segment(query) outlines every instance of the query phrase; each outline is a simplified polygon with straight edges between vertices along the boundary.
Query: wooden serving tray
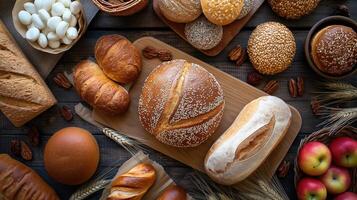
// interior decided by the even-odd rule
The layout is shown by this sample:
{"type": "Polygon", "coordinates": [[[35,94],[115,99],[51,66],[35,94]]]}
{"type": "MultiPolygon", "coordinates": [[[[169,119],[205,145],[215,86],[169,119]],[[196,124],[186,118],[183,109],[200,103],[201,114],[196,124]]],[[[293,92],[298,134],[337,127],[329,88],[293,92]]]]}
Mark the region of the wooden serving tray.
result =
{"type": "MultiPolygon", "coordinates": [[[[208,50],[205,50],[197,49],[206,55],[209,56],[215,56],[219,54],[231,41],[241,30],[252,17],[262,4],[263,4],[264,0],[253,0],[254,4],[252,10],[243,18],[239,20],[237,20],[228,25],[224,26],[223,27],[223,37],[221,41],[217,46],[213,48],[208,50]]],[[[182,38],[186,41],[188,41],[187,40],[184,33],[185,24],[183,23],[176,23],[166,19],[162,14],[159,7],[158,2],[160,0],[153,0],[153,8],[158,17],[182,38]]]]}
{"type": "MultiPolygon", "coordinates": [[[[193,148],[177,148],[166,145],[160,142],[142,128],[138,115],[138,103],[143,84],[146,78],[153,69],[162,62],[157,59],[150,60],[143,58],[143,69],[137,81],[130,90],[131,102],[129,109],[124,115],[116,117],[107,116],[94,111],[93,116],[95,120],[124,134],[135,139],[144,144],[164,154],[185,164],[203,172],[204,170],[203,164],[206,153],[217,138],[230,126],[241,110],[245,105],[254,99],[267,94],[233,77],[228,74],[181,51],[160,41],[150,37],[144,37],[135,41],[134,44],[140,51],[148,45],[158,48],[167,49],[172,52],[174,59],[183,59],[200,65],[206,69],[214,75],[223,88],[225,100],[225,106],[223,118],[218,130],[205,143],[193,148]]],[[[286,135],[282,141],[270,155],[264,164],[270,176],[272,176],[288,150],[298,133],[300,129],[302,121],[300,114],[294,107],[290,106],[292,113],[292,120],[291,125],[286,135]]]]}

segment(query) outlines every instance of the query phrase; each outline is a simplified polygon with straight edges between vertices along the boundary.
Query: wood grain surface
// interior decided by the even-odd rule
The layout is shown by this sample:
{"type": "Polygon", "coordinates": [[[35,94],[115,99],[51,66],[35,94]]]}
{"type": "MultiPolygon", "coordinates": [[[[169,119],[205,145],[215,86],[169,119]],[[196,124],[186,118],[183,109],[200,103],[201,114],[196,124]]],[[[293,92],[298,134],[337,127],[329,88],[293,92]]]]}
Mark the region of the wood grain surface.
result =
{"type": "MultiPolygon", "coordinates": [[[[59,87],[53,82],[53,77],[57,72],[70,71],[77,62],[88,57],[93,57],[94,44],[100,36],[108,34],[122,34],[132,41],[145,36],[152,36],[209,64],[245,82],[247,74],[253,70],[248,59],[242,66],[238,67],[227,59],[227,55],[230,49],[239,44],[246,46],[249,36],[254,28],[259,24],[268,21],[278,21],[288,26],[294,34],[297,44],[297,52],[292,65],[286,72],[277,75],[265,77],[263,83],[256,88],[262,88],[265,82],[272,79],[278,80],[280,85],[279,89],[274,95],[278,96],[300,111],[303,121],[302,128],[286,156],[286,160],[293,162],[300,140],[307,135],[318,129],[317,125],[321,120],[313,116],[310,109],[310,102],[313,92],[317,90],[316,81],[323,80],[309,68],[304,56],[303,44],[309,30],[318,20],[331,15],[339,4],[345,4],[350,8],[351,18],[357,20],[357,0],[323,0],[312,14],[295,21],[289,21],[276,16],[271,10],[270,6],[265,2],[243,29],[221,53],[214,57],[208,57],[192,47],[178,36],[157,17],[152,8],[152,3],[140,13],[127,17],[115,17],[99,12],[90,25],[88,30],[81,39],[70,51],[66,52],[46,81],[59,102],[57,106],[50,109],[32,121],[24,127],[19,129],[15,127],[0,113],[0,153],[10,153],[10,141],[17,138],[28,141],[26,134],[30,126],[37,126],[41,133],[41,146],[33,147],[34,155],[33,161],[21,161],[35,170],[58,192],[62,199],[67,199],[78,187],[62,185],[49,178],[43,166],[43,148],[49,138],[55,131],[68,126],[77,126],[88,129],[95,135],[101,149],[100,170],[112,165],[113,161],[117,161],[123,163],[130,158],[130,154],[106,137],[95,127],[83,121],[77,116],[70,122],[65,121],[59,114],[58,109],[64,105],[68,106],[73,109],[74,105],[81,101],[73,88],[66,90],[59,87]],[[306,84],[304,97],[291,98],[288,92],[287,83],[291,77],[303,76],[306,84]]],[[[149,150],[150,157],[164,166],[169,175],[180,185],[192,191],[195,187],[186,175],[193,172],[191,168],[154,150],[149,150]]],[[[287,177],[279,179],[291,200],[296,198],[293,180],[293,171],[291,167],[287,177]]],[[[0,17],[4,17],[4,7],[9,0],[0,0],[0,17]]],[[[357,77],[353,77],[345,81],[357,84],[357,77]]],[[[90,198],[94,200],[99,199],[100,193],[90,198]]]]}

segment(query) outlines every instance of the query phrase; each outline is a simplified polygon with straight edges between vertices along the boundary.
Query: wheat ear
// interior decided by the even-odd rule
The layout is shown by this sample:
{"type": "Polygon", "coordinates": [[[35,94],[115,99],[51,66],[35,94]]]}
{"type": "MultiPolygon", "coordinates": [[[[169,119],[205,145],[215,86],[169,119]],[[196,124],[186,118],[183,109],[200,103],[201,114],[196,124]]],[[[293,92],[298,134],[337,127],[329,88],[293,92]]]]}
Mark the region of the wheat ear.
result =
{"type": "Polygon", "coordinates": [[[100,190],[105,188],[111,181],[112,180],[95,180],[83,186],[70,196],[69,200],[81,200],[85,199],[96,192],[100,190]]]}

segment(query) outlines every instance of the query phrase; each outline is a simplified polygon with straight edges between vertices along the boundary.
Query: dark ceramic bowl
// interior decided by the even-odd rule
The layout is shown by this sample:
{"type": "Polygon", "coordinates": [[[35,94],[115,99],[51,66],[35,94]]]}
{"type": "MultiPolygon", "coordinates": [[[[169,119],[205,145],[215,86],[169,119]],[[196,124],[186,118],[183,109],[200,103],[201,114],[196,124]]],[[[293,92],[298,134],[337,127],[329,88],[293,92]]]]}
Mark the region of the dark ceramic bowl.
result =
{"type": "Polygon", "coordinates": [[[357,70],[356,64],[355,66],[354,64],[353,70],[347,74],[346,74],[339,76],[333,76],[325,73],[319,70],[314,63],[311,57],[311,44],[310,46],[311,41],[315,35],[319,31],[324,28],[330,25],[344,25],[353,28],[357,33],[357,24],[353,19],[341,16],[331,16],[323,19],[319,21],[313,26],[309,32],[305,41],[305,55],[309,65],[316,73],[325,78],[330,79],[343,79],[352,75],[356,74],[357,70]]]}

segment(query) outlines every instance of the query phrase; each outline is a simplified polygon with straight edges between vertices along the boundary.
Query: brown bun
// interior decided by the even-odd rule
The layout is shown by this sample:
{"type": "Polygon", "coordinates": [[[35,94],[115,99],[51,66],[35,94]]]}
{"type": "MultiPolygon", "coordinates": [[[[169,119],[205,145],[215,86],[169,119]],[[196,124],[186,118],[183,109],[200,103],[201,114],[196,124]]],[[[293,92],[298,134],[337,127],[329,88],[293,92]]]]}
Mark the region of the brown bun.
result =
{"type": "Polygon", "coordinates": [[[114,115],[122,113],[126,111],[129,107],[130,99],[128,92],[124,88],[108,78],[99,67],[97,64],[89,60],[84,60],[77,64],[73,73],[74,85],[77,91],[81,98],[89,104],[95,109],[106,114],[110,115],[114,115]]]}
{"type": "Polygon", "coordinates": [[[132,43],[124,37],[119,35],[106,35],[98,39],[95,46],[95,57],[100,67],[104,72],[104,74],[114,81],[125,84],[132,82],[136,80],[141,70],[142,64],[141,57],[139,52],[134,45],[130,44],[132,43]]]}
{"type": "Polygon", "coordinates": [[[167,188],[165,190],[160,196],[157,200],[187,200],[187,195],[186,191],[182,188],[178,186],[174,185],[172,186],[170,186],[167,188]]]}
{"type": "Polygon", "coordinates": [[[275,22],[268,22],[258,25],[251,35],[248,42],[248,54],[251,62],[254,68],[258,71],[263,74],[269,75],[273,75],[282,72],[287,69],[292,62],[295,55],[296,49],[296,45],[294,37],[291,31],[287,27],[282,24],[275,22]]]}
{"type": "Polygon", "coordinates": [[[207,19],[213,23],[222,26],[230,24],[238,18],[242,10],[244,4],[244,0],[224,0],[226,1],[218,0],[201,0],[201,4],[203,12],[207,19]]]}
{"type": "Polygon", "coordinates": [[[92,177],[96,170],[99,162],[99,148],[95,138],[88,131],[81,128],[73,127],[67,127],[56,132],[48,141],[45,147],[44,154],[44,162],[45,168],[50,177],[61,183],[69,185],[76,185],[84,183],[92,177]]]}
{"type": "Polygon", "coordinates": [[[178,23],[187,23],[193,21],[197,18],[202,14],[201,3],[200,5],[200,0],[159,0],[158,3],[161,13],[169,20],[178,23]]]}
{"type": "Polygon", "coordinates": [[[211,134],[213,134],[219,125],[223,114],[224,104],[225,104],[221,87],[213,75],[197,64],[191,63],[184,60],[175,60],[163,63],[153,70],[147,78],[144,84],[140,98],[138,111],[140,120],[144,128],[153,135],[160,141],[166,144],[178,147],[194,147],[206,141],[211,134]]]}
{"type": "Polygon", "coordinates": [[[357,59],[357,35],[355,31],[351,28],[346,26],[340,25],[333,25],[324,28],[317,33],[313,38],[311,45],[311,55],[314,63],[319,70],[326,74],[338,76],[346,74],[354,69],[357,59]]]}
{"type": "Polygon", "coordinates": [[[301,17],[309,14],[316,8],[320,1],[321,0],[268,0],[269,3],[273,11],[278,15],[287,19],[297,19],[301,18],[301,17]]]}

